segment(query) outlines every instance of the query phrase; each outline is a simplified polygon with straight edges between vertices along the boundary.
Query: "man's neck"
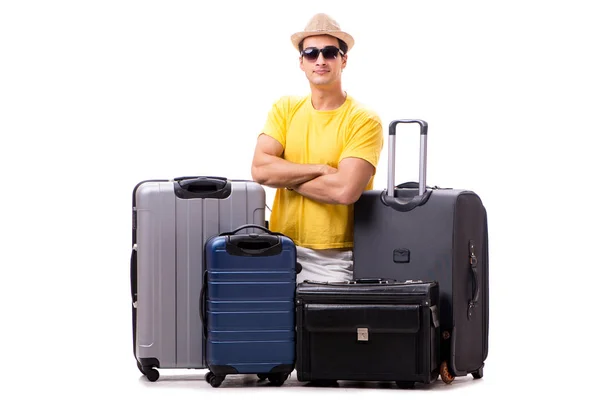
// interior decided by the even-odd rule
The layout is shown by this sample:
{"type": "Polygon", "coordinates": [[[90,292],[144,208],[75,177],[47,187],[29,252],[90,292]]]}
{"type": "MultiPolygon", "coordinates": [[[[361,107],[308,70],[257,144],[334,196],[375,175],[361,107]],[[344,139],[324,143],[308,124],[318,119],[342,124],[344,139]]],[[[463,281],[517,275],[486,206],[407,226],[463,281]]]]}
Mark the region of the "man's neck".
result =
{"type": "Polygon", "coordinates": [[[311,101],[314,109],[324,111],[329,110],[333,110],[338,108],[345,102],[347,95],[340,87],[333,89],[321,89],[313,87],[311,92],[311,101]]]}

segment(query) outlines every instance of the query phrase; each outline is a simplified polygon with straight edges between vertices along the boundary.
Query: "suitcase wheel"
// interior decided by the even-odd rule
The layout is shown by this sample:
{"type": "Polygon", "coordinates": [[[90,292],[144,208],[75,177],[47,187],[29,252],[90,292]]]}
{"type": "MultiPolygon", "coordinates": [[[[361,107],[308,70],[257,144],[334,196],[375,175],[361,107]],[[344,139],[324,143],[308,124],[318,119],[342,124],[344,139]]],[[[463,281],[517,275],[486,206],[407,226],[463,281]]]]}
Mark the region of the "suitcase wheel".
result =
{"type": "Polygon", "coordinates": [[[159,371],[153,368],[148,368],[144,370],[145,375],[150,382],[154,382],[158,380],[159,378],[159,371]]]}
{"type": "Polygon", "coordinates": [[[142,374],[146,376],[146,377],[150,382],[154,382],[158,380],[160,375],[158,371],[158,370],[155,369],[151,367],[143,367],[139,361],[138,360],[137,365],[137,366],[139,370],[142,374]]]}
{"type": "Polygon", "coordinates": [[[268,378],[271,383],[275,386],[282,386],[284,382],[285,382],[289,374],[287,373],[275,373],[271,374],[268,374],[268,378]]]}
{"type": "Polygon", "coordinates": [[[396,385],[401,389],[410,389],[414,388],[415,384],[415,382],[407,381],[396,381],[396,385]]]}
{"type": "Polygon", "coordinates": [[[481,379],[483,376],[483,366],[476,371],[472,372],[472,375],[474,379],[481,379]]]}
{"type": "Polygon", "coordinates": [[[212,372],[208,372],[205,376],[205,380],[213,387],[218,387],[221,385],[225,378],[225,376],[218,376],[216,375],[212,372]]]}
{"type": "Polygon", "coordinates": [[[268,374],[264,373],[261,373],[257,374],[257,376],[259,380],[259,381],[263,381],[267,379],[268,379],[268,374]]]}
{"type": "Polygon", "coordinates": [[[444,383],[449,384],[453,382],[454,378],[450,373],[447,362],[443,361],[441,364],[440,369],[440,375],[444,383]]]}

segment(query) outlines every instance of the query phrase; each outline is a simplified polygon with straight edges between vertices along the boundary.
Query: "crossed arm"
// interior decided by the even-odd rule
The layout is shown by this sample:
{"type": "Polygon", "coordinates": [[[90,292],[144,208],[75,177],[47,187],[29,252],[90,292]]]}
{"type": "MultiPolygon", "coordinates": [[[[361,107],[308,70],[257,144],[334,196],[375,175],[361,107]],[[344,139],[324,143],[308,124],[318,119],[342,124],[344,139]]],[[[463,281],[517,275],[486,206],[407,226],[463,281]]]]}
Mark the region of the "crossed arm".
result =
{"type": "Polygon", "coordinates": [[[271,187],[280,188],[284,187],[295,190],[299,194],[316,201],[331,204],[343,204],[348,205],[356,202],[366,187],[374,171],[374,167],[368,162],[359,158],[346,158],[339,162],[338,169],[326,165],[316,164],[298,164],[282,159],[283,147],[278,141],[267,135],[263,134],[259,136],[255,150],[252,166],[252,178],[257,182],[271,187]]]}

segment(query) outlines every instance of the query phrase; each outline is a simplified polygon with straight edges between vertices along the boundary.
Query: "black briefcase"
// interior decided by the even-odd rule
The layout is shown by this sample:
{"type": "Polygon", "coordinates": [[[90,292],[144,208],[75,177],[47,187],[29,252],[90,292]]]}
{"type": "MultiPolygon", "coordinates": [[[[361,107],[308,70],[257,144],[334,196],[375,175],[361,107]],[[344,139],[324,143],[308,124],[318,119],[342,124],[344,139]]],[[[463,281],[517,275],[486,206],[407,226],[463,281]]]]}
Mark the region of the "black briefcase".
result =
{"type": "Polygon", "coordinates": [[[364,381],[394,381],[401,388],[412,388],[416,382],[431,383],[437,379],[439,368],[439,348],[440,338],[438,302],[439,290],[437,282],[401,282],[372,279],[335,283],[327,283],[306,281],[298,284],[296,292],[297,353],[296,368],[298,381],[334,381],[341,380],[364,381]]]}

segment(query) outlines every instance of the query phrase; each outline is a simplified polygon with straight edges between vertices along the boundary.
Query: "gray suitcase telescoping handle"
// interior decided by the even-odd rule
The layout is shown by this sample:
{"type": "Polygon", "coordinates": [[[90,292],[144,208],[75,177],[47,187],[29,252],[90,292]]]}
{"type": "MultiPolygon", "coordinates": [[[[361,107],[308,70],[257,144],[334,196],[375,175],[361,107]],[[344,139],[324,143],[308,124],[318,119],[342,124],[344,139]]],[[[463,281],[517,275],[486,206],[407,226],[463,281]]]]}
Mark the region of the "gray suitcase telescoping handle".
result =
{"type": "Polygon", "coordinates": [[[418,206],[425,203],[431,193],[426,190],[426,175],[427,153],[427,138],[428,126],[427,122],[417,119],[403,119],[392,121],[389,126],[388,159],[388,179],[387,192],[382,192],[382,199],[383,203],[399,211],[409,211],[418,206]],[[396,126],[399,124],[410,124],[415,123],[420,125],[420,146],[419,169],[418,195],[408,199],[400,199],[395,196],[396,187],[395,182],[396,135],[396,126]]]}

